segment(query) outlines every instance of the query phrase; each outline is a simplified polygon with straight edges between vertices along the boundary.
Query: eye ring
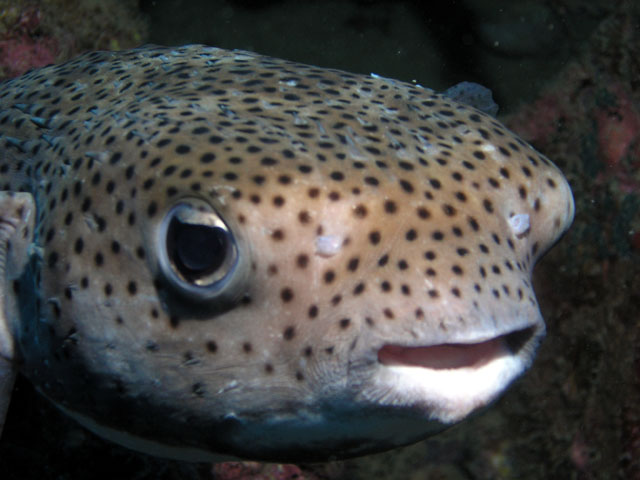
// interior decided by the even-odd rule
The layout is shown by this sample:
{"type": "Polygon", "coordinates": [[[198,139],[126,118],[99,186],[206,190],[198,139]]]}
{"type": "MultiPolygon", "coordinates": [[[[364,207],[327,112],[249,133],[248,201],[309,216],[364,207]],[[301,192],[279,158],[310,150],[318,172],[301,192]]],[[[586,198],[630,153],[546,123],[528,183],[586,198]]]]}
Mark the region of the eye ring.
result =
{"type": "Polygon", "coordinates": [[[192,299],[201,300],[233,299],[239,296],[237,285],[247,277],[243,273],[246,269],[245,250],[228,225],[214,208],[206,202],[198,199],[182,199],[169,210],[159,226],[156,236],[156,245],[160,274],[171,289],[192,299]]]}

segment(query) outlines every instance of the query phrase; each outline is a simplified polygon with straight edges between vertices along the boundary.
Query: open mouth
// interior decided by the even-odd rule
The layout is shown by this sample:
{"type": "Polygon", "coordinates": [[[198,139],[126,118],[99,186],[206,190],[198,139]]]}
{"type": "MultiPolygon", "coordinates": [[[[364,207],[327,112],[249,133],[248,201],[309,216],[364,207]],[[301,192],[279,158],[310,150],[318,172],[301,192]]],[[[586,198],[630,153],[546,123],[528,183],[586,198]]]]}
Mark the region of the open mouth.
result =
{"type": "Polygon", "coordinates": [[[449,424],[459,421],[473,411],[490,403],[518,376],[526,369],[531,362],[537,343],[545,332],[542,322],[481,341],[465,343],[445,343],[427,346],[406,346],[395,344],[386,344],[377,351],[378,362],[381,367],[376,373],[375,386],[369,396],[382,395],[380,402],[387,405],[416,407],[429,419],[449,424]]]}
{"type": "Polygon", "coordinates": [[[535,335],[536,330],[533,326],[505,334],[488,340],[476,343],[455,343],[427,346],[411,347],[396,345],[384,345],[378,352],[378,360],[381,364],[389,366],[409,366],[426,368],[436,370],[445,370],[467,368],[479,368],[502,356],[509,355],[516,355],[535,335]]]}

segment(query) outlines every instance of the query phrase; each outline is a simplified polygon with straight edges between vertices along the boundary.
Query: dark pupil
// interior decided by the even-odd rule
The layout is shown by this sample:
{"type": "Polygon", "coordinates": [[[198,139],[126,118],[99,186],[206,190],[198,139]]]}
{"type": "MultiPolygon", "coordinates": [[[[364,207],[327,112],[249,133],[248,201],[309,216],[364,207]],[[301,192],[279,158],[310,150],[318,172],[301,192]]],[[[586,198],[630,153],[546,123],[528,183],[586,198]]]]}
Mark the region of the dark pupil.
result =
{"type": "Polygon", "coordinates": [[[168,253],[177,270],[188,279],[198,278],[215,272],[222,264],[227,252],[227,236],[225,231],[220,228],[203,225],[185,224],[174,218],[169,227],[167,242],[168,253]]]}

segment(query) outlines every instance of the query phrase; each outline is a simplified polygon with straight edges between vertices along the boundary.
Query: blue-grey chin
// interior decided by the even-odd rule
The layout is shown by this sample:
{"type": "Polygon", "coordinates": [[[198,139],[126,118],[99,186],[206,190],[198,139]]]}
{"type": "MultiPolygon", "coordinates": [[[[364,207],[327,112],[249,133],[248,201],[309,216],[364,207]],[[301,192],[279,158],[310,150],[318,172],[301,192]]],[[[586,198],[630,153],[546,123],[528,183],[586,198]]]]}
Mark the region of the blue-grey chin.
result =
{"type": "Polygon", "coordinates": [[[429,419],[448,424],[458,422],[475,410],[492,402],[519,376],[531,365],[537,347],[545,332],[544,322],[540,321],[532,325],[500,334],[494,337],[472,341],[423,346],[386,344],[378,350],[378,361],[380,366],[375,373],[371,386],[361,393],[365,399],[389,406],[419,408],[429,419]]]}

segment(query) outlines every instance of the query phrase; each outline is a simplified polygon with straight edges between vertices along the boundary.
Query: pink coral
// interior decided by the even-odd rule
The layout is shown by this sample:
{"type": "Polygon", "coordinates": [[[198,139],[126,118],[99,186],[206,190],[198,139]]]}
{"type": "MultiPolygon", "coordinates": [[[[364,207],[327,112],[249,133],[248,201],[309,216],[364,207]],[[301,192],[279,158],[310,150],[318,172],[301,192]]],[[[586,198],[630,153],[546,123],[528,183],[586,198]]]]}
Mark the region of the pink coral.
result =
{"type": "Polygon", "coordinates": [[[25,35],[22,35],[17,37],[0,40],[0,65],[7,77],[13,77],[21,75],[31,68],[35,68],[54,63],[58,49],[56,40],[45,38],[32,39],[25,35]]]}
{"type": "Polygon", "coordinates": [[[600,108],[595,112],[595,116],[597,124],[599,152],[608,168],[616,168],[629,153],[640,135],[640,115],[633,103],[631,96],[621,84],[618,83],[608,87],[607,91],[615,97],[615,105],[600,108]]]}
{"type": "Polygon", "coordinates": [[[289,464],[264,464],[256,462],[225,462],[216,464],[213,466],[213,472],[216,479],[223,480],[317,480],[318,477],[312,473],[304,472],[297,466],[289,464]]]}
{"type": "Polygon", "coordinates": [[[57,42],[51,37],[39,35],[38,31],[42,17],[41,11],[36,6],[27,6],[20,14],[15,23],[3,36],[0,40],[0,66],[3,76],[12,77],[18,76],[30,69],[44,66],[53,63],[59,50],[57,42]]]}
{"type": "Polygon", "coordinates": [[[595,183],[601,185],[615,177],[620,193],[640,192],[640,181],[637,173],[640,167],[640,107],[629,87],[604,75],[589,77],[584,67],[573,65],[565,70],[563,80],[549,86],[536,101],[505,119],[507,125],[537,147],[553,156],[564,159],[582,151],[585,144],[591,138],[595,139],[594,159],[605,168],[600,168],[595,183]],[[572,151],[555,151],[560,144],[572,151]]]}
{"type": "Polygon", "coordinates": [[[599,158],[607,167],[607,171],[602,173],[596,180],[600,182],[606,182],[608,176],[613,176],[618,180],[620,191],[626,193],[640,192],[640,182],[637,174],[640,163],[640,112],[628,88],[619,83],[614,83],[606,88],[606,92],[614,98],[614,104],[600,107],[593,112],[597,129],[598,154],[599,158]]]}
{"type": "Polygon", "coordinates": [[[508,122],[510,127],[526,140],[534,143],[540,147],[546,145],[556,132],[558,123],[562,117],[566,115],[563,104],[555,93],[550,93],[536,100],[533,104],[526,106],[516,114],[509,117],[508,122]]]}

